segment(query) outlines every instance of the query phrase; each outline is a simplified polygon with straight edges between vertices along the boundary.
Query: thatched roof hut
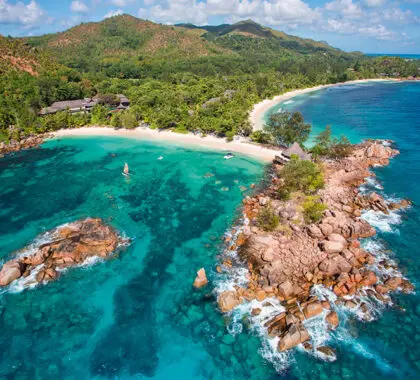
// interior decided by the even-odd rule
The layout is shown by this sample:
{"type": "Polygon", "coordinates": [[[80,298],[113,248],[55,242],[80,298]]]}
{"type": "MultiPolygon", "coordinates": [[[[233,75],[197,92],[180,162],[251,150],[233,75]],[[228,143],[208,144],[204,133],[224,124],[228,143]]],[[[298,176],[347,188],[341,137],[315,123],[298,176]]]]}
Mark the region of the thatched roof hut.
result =
{"type": "Polygon", "coordinates": [[[311,154],[305,152],[297,142],[296,142],[290,147],[282,152],[282,156],[289,161],[293,154],[294,155],[298,156],[300,159],[305,160],[311,160],[311,154]]]}

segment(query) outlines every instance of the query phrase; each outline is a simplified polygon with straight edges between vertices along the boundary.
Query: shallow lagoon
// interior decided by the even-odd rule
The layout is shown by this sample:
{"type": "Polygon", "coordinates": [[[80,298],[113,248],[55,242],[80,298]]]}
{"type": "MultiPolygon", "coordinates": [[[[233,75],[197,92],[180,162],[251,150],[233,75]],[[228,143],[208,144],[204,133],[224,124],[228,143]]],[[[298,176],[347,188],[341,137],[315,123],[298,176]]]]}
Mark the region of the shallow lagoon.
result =
{"type": "Polygon", "coordinates": [[[264,171],[262,164],[241,156],[228,161],[223,159],[223,153],[181,148],[171,145],[157,145],[139,140],[109,137],[52,139],[40,148],[0,159],[0,252],[4,260],[10,252],[27,244],[40,232],[82,217],[99,216],[134,240],[131,246],[114,259],[68,270],[56,283],[24,291],[15,285],[0,295],[0,329],[1,333],[0,374],[4,376],[27,378],[70,378],[79,379],[96,377],[215,378],[248,373],[261,378],[268,376],[272,371],[256,353],[259,343],[258,338],[250,339],[245,333],[233,340],[226,330],[224,318],[217,310],[211,287],[195,292],[191,286],[197,270],[204,265],[211,278],[221,243],[220,238],[235,219],[243,196],[240,186],[248,187],[262,178],[264,171]],[[125,161],[129,163],[133,174],[128,179],[120,175],[125,161]]]}

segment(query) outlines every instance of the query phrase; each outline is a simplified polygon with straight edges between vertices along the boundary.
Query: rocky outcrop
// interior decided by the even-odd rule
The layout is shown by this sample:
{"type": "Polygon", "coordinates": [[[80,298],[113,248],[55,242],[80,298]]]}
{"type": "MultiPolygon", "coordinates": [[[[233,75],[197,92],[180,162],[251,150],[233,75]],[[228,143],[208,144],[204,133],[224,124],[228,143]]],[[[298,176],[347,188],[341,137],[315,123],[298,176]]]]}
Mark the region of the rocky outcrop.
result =
{"type": "Polygon", "coordinates": [[[300,323],[294,324],[290,326],[286,332],[281,336],[278,346],[278,350],[281,352],[286,351],[297,346],[298,345],[307,341],[310,339],[309,334],[305,327],[300,323]]]}
{"type": "Polygon", "coordinates": [[[194,281],[193,286],[198,289],[203,287],[207,285],[208,283],[208,281],[205,270],[206,269],[202,268],[197,272],[197,275],[194,281]]]}
{"type": "Polygon", "coordinates": [[[396,210],[406,208],[411,206],[411,201],[405,199],[398,202],[387,202],[383,197],[373,191],[372,193],[368,194],[358,194],[355,198],[354,205],[360,209],[367,210],[371,210],[388,214],[392,210],[396,210]]]}
{"type": "Polygon", "coordinates": [[[332,329],[336,329],[338,327],[339,323],[339,319],[337,314],[335,311],[331,311],[326,317],[326,320],[332,329]]]}
{"type": "Polygon", "coordinates": [[[8,143],[4,142],[0,142],[0,156],[8,153],[15,152],[19,151],[23,149],[27,149],[38,146],[43,143],[44,139],[48,136],[44,135],[35,135],[31,136],[22,136],[19,140],[11,139],[8,143]]]}
{"type": "Polygon", "coordinates": [[[219,307],[222,312],[228,312],[232,310],[235,307],[242,303],[243,300],[236,291],[225,291],[219,295],[218,299],[218,303],[219,307]]]}
{"type": "Polygon", "coordinates": [[[320,302],[318,301],[314,301],[316,302],[312,302],[308,303],[305,305],[303,310],[305,318],[309,319],[310,318],[314,317],[323,312],[323,308],[320,302]]]}
{"type": "Polygon", "coordinates": [[[95,219],[89,218],[65,225],[44,234],[40,240],[45,242],[33,250],[33,247],[25,248],[20,251],[16,252],[17,258],[9,261],[4,264],[0,272],[0,286],[7,286],[12,282],[22,277],[28,277],[32,271],[37,271],[35,276],[37,283],[46,282],[54,280],[59,277],[59,270],[84,263],[88,258],[95,257],[100,257],[105,258],[114,252],[119,248],[127,244],[128,240],[119,236],[113,228],[103,223],[102,219],[95,219]],[[25,252],[30,253],[25,256],[25,252]]]}
{"type": "Polygon", "coordinates": [[[21,277],[23,268],[22,264],[17,261],[10,261],[3,265],[3,266],[0,272],[0,286],[6,286],[8,285],[15,280],[21,277]]]}
{"type": "MultiPolygon", "coordinates": [[[[383,142],[368,141],[355,147],[349,157],[340,160],[324,162],[326,187],[318,193],[327,209],[318,223],[306,224],[303,218],[298,193],[288,201],[280,201],[277,196],[277,190],[280,179],[273,175],[271,184],[263,193],[244,199],[244,214],[250,225],[244,226],[241,238],[233,242],[229,241],[229,250],[237,249],[240,256],[249,264],[249,280],[247,287],[221,293],[218,300],[221,312],[230,311],[242,302],[256,300],[262,302],[265,298],[274,297],[284,306],[285,311],[265,323],[268,335],[279,338],[278,350],[285,351],[311,339],[303,325],[303,320],[324,317],[330,329],[338,328],[339,321],[334,304],[311,295],[312,286],[320,284],[332,290],[337,297],[336,304],[356,309],[369,315],[369,310],[361,300],[365,295],[387,303],[387,293],[396,290],[408,292],[413,288],[409,281],[396,277],[377,277],[367,266],[375,264],[375,257],[362,248],[359,239],[376,235],[375,229],[360,217],[365,209],[386,213],[391,210],[410,206],[410,202],[389,203],[376,193],[361,194],[357,188],[372,174],[369,170],[372,166],[385,164],[399,152],[383,142]],[[280,220],[281,226],[272,232],[261,231],[256,220],[259,211],[269,204],[280,220]]],[[[336,354],[328,347],[320,347],[313,349],[331,360],[336,354]]],[[[251,315],[258,315],[262,312],[260,307],[254,310],[251,315]]],[[[383,262],[377,264],[386,268],[388,264],[383,262]]]]}

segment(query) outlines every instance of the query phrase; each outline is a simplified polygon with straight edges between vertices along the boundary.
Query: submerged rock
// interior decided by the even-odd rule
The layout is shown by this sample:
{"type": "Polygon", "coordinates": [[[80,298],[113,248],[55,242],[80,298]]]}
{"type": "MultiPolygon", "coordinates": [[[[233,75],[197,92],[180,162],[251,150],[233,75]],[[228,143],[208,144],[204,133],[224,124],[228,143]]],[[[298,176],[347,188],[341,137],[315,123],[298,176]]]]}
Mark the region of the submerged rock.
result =
{"type": "Polygon", "coordinates": [[[118,247],[129,241],[120,237],[112,227],[105,225],[101,219],[88,218],[88,219],[81,220],[62,226],[43,234],[41,240],[45,242],[35,249],[27,247],[16,253],[18,258],[10,261],[4,264],[0,272],[0,286],[6,286],[23,276],[26,277],[36,268],[42,267],[35,277],[37,282],[47,282],[58,278],[58,270],[81,264],[89,258],[96,257],[100,257],[105,258],[115,251],[118,247]],[[31,252],[27,257],[22,253],[26,251],[31,252]]]}
{"type": "Polygon", "coordinates": [[[322,354],[321,355],[325,360],[332,361],[336,360],[337,357],[335,351],[331,348],[327,346],[321,346],[316,349],[318,353],[322,354]]]}

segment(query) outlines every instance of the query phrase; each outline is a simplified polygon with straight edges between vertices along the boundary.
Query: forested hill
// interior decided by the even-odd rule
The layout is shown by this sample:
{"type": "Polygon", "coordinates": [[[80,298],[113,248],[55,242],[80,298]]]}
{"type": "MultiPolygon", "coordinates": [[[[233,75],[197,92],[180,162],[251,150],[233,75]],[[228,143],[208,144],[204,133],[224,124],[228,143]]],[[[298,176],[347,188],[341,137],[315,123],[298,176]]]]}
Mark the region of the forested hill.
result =
{"type": "MultiPolygon", "coordinates": [[[[331,54],[351,56],[338,49],[332,47],[326,43],[294,36],[263,26],[251,20],[246,20],[233,24],[224,24],[217,26],[197,26],[190,24],[179,24],[176,26],[197,30],[203,30],[207,32],[203,34],[204,38],[218,45],[225,46],[230,46],[231,50],[236,51],[239,44],[232,44],[228,40],[244,41],[241,37],[253,38],[256,47],[259,45],[260,49],[271,50],[273,54],[288,51],[291,53],[310,54],[322,52],[331,54]]],[[[362,53],[352,53],[352,55],[362,53]]]]}
{"type": "Polygon", "coordinates": [[[232,54],[231,52],[201,37],[203,31],[158,24],[128,15],[122,15],[106,19],[100,22],[82,24],[63,32],[37,37],[26,38],[26,41],[33,46],[38,47],[50,52],[59,57],[60,62],[70,67],[77,68],[85,72],[95,72],[101,70],[108,76],[139,77],[143,71],[142,67],[161,61],[176,60],[187,60],[201,57],[232,54]]]}
{"type": "Polygon", "coordinates": [[[103,72],[106,76],[132,78],[137,78],[152,75],[162,71],[192,71],[198,74],[208,74],[208,69],[203,69],[204,64],[212,64],[228,75],[232,65],[239,66],[236,70],[245,71],[260,71],[261,65],[280,66],[289,59],[303,58],[305,56],[325,55],[332,56],[345,67],[354,58],[354,54],[345,53],[324,43],[292,36],[262,26],[250,20],[230,25],[197,27],[189,24],[174,26],[163,25],[139,19],[129,15],[121,15],[95,23],[82,24],[64,32],[25,39],[31,45],[45,50],[60,58],[61,64],[87,72],[103,72]],[[243,64],[245,56],[247,63],[243,64]],[[184,64],[187,60],[191,64],[184,64]],[[163,68],[156,69],[157,65],[163,68]]]}
{"type": "Polygon", "coordinates": [[[58,69],[59,65],[47,52],[39,50],[27,44],[20,40],[11,38],[7,38],[0,35],[0,74],[12,71],[19,73],[25,72],[32,76],[39,76],[42,71],[52,71],[58,69]]]}

